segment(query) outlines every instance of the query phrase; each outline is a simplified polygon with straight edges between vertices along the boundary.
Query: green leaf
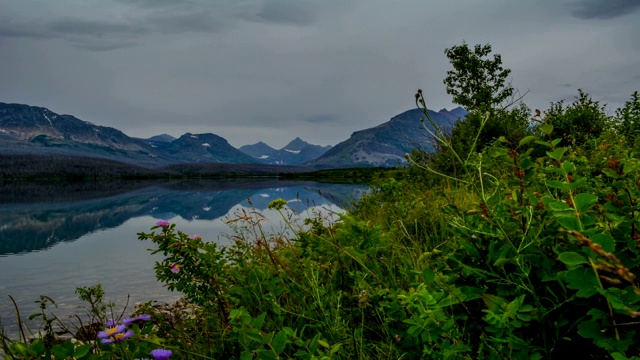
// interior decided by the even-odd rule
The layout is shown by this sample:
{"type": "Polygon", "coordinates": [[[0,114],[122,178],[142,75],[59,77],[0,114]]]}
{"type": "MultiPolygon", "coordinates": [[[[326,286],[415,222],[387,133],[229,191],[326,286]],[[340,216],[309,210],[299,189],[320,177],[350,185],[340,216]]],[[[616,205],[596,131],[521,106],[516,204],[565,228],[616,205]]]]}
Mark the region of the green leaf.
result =
{"type": "Polygon", "coordinates": [[[567,283],[567,287],[571,289],[578,290],[576,294],[577,297],[588,298],[592,296],[598,292],[598,283],[593,272],[591,268],[580,267],[567,272],[564,276],[564,279],[567,283]]]}
{"type": "Polygon", "coordinates": [[[562,182],[557,180],[551,180],[546,182],[547,186],[554,188],[556,188],[562,190],[569,190],[569,188],[568,184],[562,182]]]}
{"type": "Polygon", "coordinates": [[[630,358],[628,358],[622,354],[618,352],[614,352],[616,353],[612,353],[611,355],[614,360],[630,360],[630,358]]]}
{"type": "Polygon", "coordinates": [[[574,197],[574,205],[577,210],[582,211],[588,210],[596,204],[598,200],[598,197],[592,194],[586,193],[582,193],[577,195],[574,197]]]}
{"type": "Polygon", "coordinates": [[[568,173],[572,172],[575,168],[575,164],[573,162],[569,161],[566,161],[562,163],[562,167],[565,172],[568,173]]]}
{"type": "Polygon", "coordinates": [[[635,171],[637,167],[637,165],[629,161],[625,161],[623,165],[623,172],[626,174],[628,174],[635,171]]]}
{"type": "Polygon", "coordinates": [[[558,257],[558,259],[568,266],[574,266],[582,264],[588,263],[588,260],[583,256],[575,252],[562,252],[558,257]]]}
{"type": "Polygon", "coordinates": [[[580,231],[583,230],[581,225],[580,223],[575,217],[571,216],[561,216],[563,217],[558,217],[556,218],[559,224],[563,227],[568,230],[580,231]]]}
{"type": "Polygon", "coordinates": [[[324,346],[322,347],[328,348],[330,347],[328,343],[326,341],[318,339],[317,341],[319,345],[324,346]]]}
{"type": "Polygon", "coordinates": [[[619,178],[619,175],[613,170],[609,168],[603,168],[602,171],[604,174],[612,178],[619,178]]]}
{"type": "Polygon", "coordinates": [[[549,203],[548,206],[552,211],[560,212],[569,211],[573,211],[573,209],[567,204],[561,201],[556,201],[549,203]]]}
{"type": "Polygon", "coordinates": [[[549,124],[545,124],[541,126],[540,125],[540,130],[545,134],[548,136],[552,133],[553,129],[553,125],[549,124]]]}
{"type": "Polygon", "coordinates": [[[63,359],[73,355],[73,346],[71,343],[71,351],[69,351],[68,347],[61,345],[54,345],[52,348],[53,353],[55,354],[56,358],[63,359]]]}
{"type": "Polygon", "coordinates": [[[517,316],[517,318],[523,321],[527,322],[532,320],[532,316],[530,314],[524,313],[518,313],[517,316]]]}
{"type": "Polygon", "coordinates": [[[525,158],[520,161],[520,165],[521,169],[526,170],[532,167],[533,167],[534,164],[529,157],[525,158]]]}
{"type": "Polygon", "coordinates": [[[251,326],[257,329],[259,329],[261,328],[266,316],[266,313],[261,313],[259,316],[251,320],[251,326]]]}
{"type": "Polygon", "coordinates": [[[591,236],[591,240],[594,242],[599,244],[603,249],[605,251],[609,253],[613,253],[615,250],[615,240],[611,235],[605,234],[596,234],[591,236]]]}
{"type": "Polygon", "coordinates": [[[485,304],[490,311],[495,312],[499,311],[502,307],[508,303],[507,300],[501,297],[489,294],[482,294],[480,295],[485,304]]]}
{"type": "Polygon", "coordinates": [[[73,352],[73,357],[78,358],[84,357],[84,356],[88,354],[92,346],[92,344],[84,344],[75,349],[74,354],[73,352]]]}
{"type": "Polygon", "coordinates": [[[283,331],[279,331],[274,337],[271,344],[275,353],[277,354],[281,354],[284,350],[286,345],[286,335],[283,331]]]}
{"type": "Polygon", "coordinates": [[[542,145],[549,147],[551,147],[551,144],[548,142],[539,140],[535,140],[537,141],[534,141],[534,143],[542,145]]]}
{"type": "Polygon", "coordinates": [[[506,264],[516,264],[515,260],[512,258],[505,258],[501,257],[503,258],[499,258],[494,262],[493,266],[502,266],[506,264]]]}
{"type": "Polygon", "coordinates": [[[584,177],[581,177],[568,184],[568,190],[575,190],[585,183],[588,180],[584,177]]]}
{"type": "Polygon", "coordinates": [[[625,304],[622,298],[625,293],[626,292],[622,290],[617,288],[610,288],[606,290],[600,290],[600,293],[604,295],[607,299],[612,308],[619,310],[627,310],[625,304]]]}
{"type": "MultiPolygon", "coordinates": [[[[28,348],[26,344],[18,342],[12,342],[9,347],[11,352],[22,355],[26,355],[28,348]]],[[[37,355],[41,355],[39,352],[37,355]]],[[[44,349],[44,345],[42,348],[44,349]]]]}
{"type": "Polygon", "coordinates": [[[339,351],[339,350],[341,346],[341,344],[340,343],[333,345],[330,351],[330,355],[332,356],[339,351]]]}
{"type": "Polygon", "coordinates": [[[566,151],[566,148],[564,147],[560,147],[550,152],[546,152],[547,155],[552,158],[559,161],[566,151]]]}
{"type": "Polygon", "coordinates": [[[598,323],[593,321],[582,321],[578,326],[578,334],[585,338],[598,339],[603,337],[601,330],[600,332],[600,327],[598,323]]]}
{"type": "Polygon", "coordinates": [[[423,277],[424,278],[426,283],[432,283],[435,279],[435,272],[429,268],[425,268],[422,273],[423,277]]]}
{"type": "Polygon", "coordinates": [[[530,143],[536,139],[536,137],[534,136],[528,136],[520,140],[519,145],[520,146],[522,146],[530,143]]]}
{"type": "Polygon", "coordinates": [[[417,325],[413,325],[412,327],[411,325],[407,331],[407,333],[408,335],[414,337],[418,336],[422,329],[421,327],[417,325]]]}
{"type": "Polygon", "coordinates": [[[246,337],[261,344],[268,343],[263,335],[256,329],[246,329],[243,333],[246,337]]]}

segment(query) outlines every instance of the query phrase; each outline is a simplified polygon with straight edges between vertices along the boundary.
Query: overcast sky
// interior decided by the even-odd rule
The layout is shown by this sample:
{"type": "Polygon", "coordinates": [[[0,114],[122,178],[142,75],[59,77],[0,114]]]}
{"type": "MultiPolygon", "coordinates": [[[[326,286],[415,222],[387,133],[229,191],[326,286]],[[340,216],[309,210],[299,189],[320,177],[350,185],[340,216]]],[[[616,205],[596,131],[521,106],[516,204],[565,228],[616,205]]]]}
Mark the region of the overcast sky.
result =
{"type": "Polygon", "coordinates": [[[278,149],[297,136],[311,143],[331,146],[348,138],[352,132],[379,125],[400,112],[414,108],[414,91],[424,89],[430,109],[452,108],[451,98],[442,83],[450,66],[443,49],[466,42],[471,45],[489,43],[502,57],[504,66],[512,70],[510,81],[522,93],[529,91],[524,100],[532,108],[546,109],[551,101],[573,101],[580,88],[609,107],[611,113],[640,88],[640,0],[624,0],[236,0],[0,0],[0,101],[46,107],[57,113],[74,115],[94,124],[118,128],[130,136],[143,137],[166,133],[177,137],[185,133],[216,133],[237,147],[262,141],[278,149]]]}

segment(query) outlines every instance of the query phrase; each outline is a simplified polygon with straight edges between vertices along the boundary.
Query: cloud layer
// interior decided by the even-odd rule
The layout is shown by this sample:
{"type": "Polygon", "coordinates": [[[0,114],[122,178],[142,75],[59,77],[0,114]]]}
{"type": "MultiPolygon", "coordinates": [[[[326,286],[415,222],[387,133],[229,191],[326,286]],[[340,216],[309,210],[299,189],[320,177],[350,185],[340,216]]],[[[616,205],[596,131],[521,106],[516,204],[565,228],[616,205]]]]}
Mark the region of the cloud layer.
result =
{"type": "Polygon", "coordinates": [[[439,2],[435,4],[414,0],[387,1],[383,0],[250,0],[238,1],[216,0],[56,0],[6,0],[0,3],[0,100],[48,107],[56,112],[72,114],[97,124],[116,127],[133,136],[147,137],[164,132],[174,134],[211,132],[227,138],[235,146],[263,141],[278,148],[297,136],[316,144],[334,144],[348,138],[352,132],[377,125],[414,106],[413,93],[418,87],[425,90],[431,108],[454,107],[441,82],[449,68],[443,49],[462,43],[491,43],[494,51],[501,54],[505,66],[512,69],[511,83],[527,95],[524,100],[532,107],[546,108],[551,101],[572,100],[580,87],[612,108],[622,105],[637,88],[640,69],[640,2],[619,0],[509,1],[503,0],[439,2]]]}

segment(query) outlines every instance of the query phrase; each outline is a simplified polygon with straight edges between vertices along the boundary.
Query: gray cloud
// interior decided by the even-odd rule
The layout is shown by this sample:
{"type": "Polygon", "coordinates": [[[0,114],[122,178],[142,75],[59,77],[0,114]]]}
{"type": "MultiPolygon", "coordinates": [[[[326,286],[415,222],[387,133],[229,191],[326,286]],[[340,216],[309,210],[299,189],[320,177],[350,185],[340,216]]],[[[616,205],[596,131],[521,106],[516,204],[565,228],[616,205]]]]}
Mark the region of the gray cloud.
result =
{"type": "Polygon", "coordinates": [[[47,39],[61,39],[76,47],[92,51],[105,51],[129,47],[135,44],[134,40],[149,31],[143,26],[125,22],[96,21],[66,17],[52,20],[48,22],[26,21],[20,23],[7,21],[0,24],[0,37],[17,38],[21,37],[47,39]]]}
{"type": "Polygon", "coordinates": [[[181,34],[189,32],[198,33],[213,33],[224,29],[226,24],[224,19],[217,19],[212,15],[210,11],[201,11],[187,11],[170,13],[166,12],[161,14],[155,14],[147,18],[146,21],[154,31],[163,34],[181,34]]]}
{"type": "Polygon", "coordinates": [[[304,121],[312,123],[327,123],[338,122],[339,120],[339,116],[335,114],[314,114],[316,115],[305,116],[303,117],[304,121]]]}
{"type": "Polygon", "coordinates": [[[298,2],[286,1],[281,1],[267,2],[257,16],[259,18],[269,22],[296,25],[307,25],[312,23],[315,19],[315,14],[310,3],[308,2],[298,2]]]}
{"type": "Polygon", "coordinates": [[[17,37],[40,38],[50,38],[55,37],[47,32],[40,26],[33,26],[26,23],[18,23],[12,22],[6,18],[4,19],[0,19],[0,37],[17,37]]]}
{"type": "Polygon", "coordinates": [[[574,9],[572,13],[575,17],[586,19],[597,19],[604,20],[627,15],[640,10],[640,1],[634,0],[584,0],[579,3],[573,4],[574,9]]]}
{"type": "Polygon", "coordinates": [[[129,5],[133,5],[144,8],[153,8],[179,6],[190,4],[190,0],[116,0],[118,2],[129,5]]]}
{"type": "Polygon", "coordinates": [[[122,36],[138,35],[147,31],[144,26],[130,22],[120,22],[96,20],[90,20],[74,18],[63,18],[53,20],[46,25],[44,29],[47,33],[54,33],[68,35],[95,37],[106,37],[112,35],[122,36]]]}

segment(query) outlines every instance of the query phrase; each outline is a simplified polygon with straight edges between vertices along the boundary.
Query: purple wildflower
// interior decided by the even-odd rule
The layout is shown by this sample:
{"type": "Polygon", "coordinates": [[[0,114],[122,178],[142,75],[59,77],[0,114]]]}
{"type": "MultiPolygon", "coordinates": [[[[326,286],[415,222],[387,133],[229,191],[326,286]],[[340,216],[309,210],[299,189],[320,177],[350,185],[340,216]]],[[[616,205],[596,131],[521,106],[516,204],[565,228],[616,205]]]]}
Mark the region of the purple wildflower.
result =
{"type": "Polygon", "coordinates": [[[130,318],[126,318],[122,320],[122,322],[125,326],[129,326],[130,324],[142,322],[149,321],[151,320],[151,316],[147,314],[143,314],[130,318]]]}
{"type": "Polygon", "coordinates": [[[167,227],[171,224],[167,221],[159,221],[155,224],[158,226],[165,227],[167,227]]]}
{"type": "Polygon", "coordinates": [[[172,354],[172,350],[162,349],[156,349],[151,352],[151,354],[155,360],[168,360],[172,354]]]}
{"type": "Polygon", "coordinates": [[[98,338],[101,339],[106,339],[114,336],[117,334],[123,333],[125,330],[125,325],[117,325],[106,328],[103,332],[102,330],[98,334],[98,338]]]}
{"type": "Polygon", "coordinates": [[[130,330],[123,333],[118,333],[108,338],[101,339],[101,343],[106,345],[108,344],[112,344],[116,342],[121,342],[133,336],[134,332],[130,330]]]}
{"type": "Polygon", "coordinates": [[[115,320],[111,319],[106,322],[106,327],[109,328],[115,327],[117,324],[117,322],[115,320]]]}

